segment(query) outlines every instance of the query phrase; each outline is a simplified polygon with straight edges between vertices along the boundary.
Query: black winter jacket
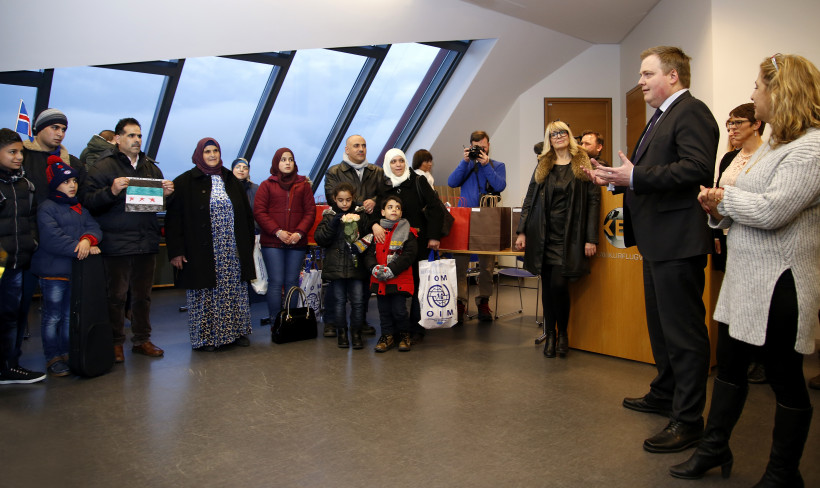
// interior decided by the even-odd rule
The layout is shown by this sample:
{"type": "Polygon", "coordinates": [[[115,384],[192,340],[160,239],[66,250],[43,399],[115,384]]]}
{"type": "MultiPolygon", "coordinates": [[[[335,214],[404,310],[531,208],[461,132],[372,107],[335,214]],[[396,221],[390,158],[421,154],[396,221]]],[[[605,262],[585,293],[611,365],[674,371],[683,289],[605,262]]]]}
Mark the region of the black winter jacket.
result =
{"type": "MultiPolygon", "coordinates": [[[[343,223],[339,221],[333,222],[341,212],[337,212],[332,209],[326,209],[321,220],[314,233],[315,240],[318,245],[326,249],[322,270],[322,278],[327,280],[348,279],[358,279],[363,280],[368,277],[369,271],[365,266],[363,253],[354,257],[351,248],[345,240],[343,233],[343,223]]],[[[361,238],[371,232],[367,229],[368,215],[359,213],[360,218],[358,222],[359,234],[361,238]]]]}
{"type": "Polygon", "coordinates": [[[126,154],[116,151],[100,159],[90,170],[80,193],[80,199],[99,223],[105,237],[99,246],[103,254],[113,256],[158,253],[160,238],[160,226],[155,212],[125,212],[125,190],[115,196],[111,190],[111,185],[117,177],[132,177],[162,179],[163,174],[154,161],[147,157],[144,153],[140,153],[135,170],[126,154]]]}
{"type": "Polygon", "coordinates": [[[324,187],[327,204],[333,203],[332,193],[335,187],[342,182],[347,182],[353,185],[357,192],[356,200],[354,204],[359,207],[364,200],[372,199],[375,200],[381,188],[384,173],[382,168],[369,163],[364,169],[362,179],[360,180],[356,170],[346,162],[344,161],[329,168],[324,177],[324,187]]]}
{"type": "MultiPolygon", "coordinates": [[[[174,192],[169,198],[165,222],[168,259],[184,255],[187,261],[177,276],[176,285],[182,288],[189,289],[216,288],[215,261],[210,206],[212,183],[210,175],[206,175],[197,168],[193,168],[174,179],[174,192]]],[[[252,212],[243,184],[229,170],[223,167],[221,176],[234,210],[234,235],[241,268],[241,280],[248,281],[255,279],[255,271],[253,259],[254,231],[252,212]]]]}
{"type": "Polygon", "coordinates": [[[407,219],[412,227],[418,229],[418,260],[427,259],[429,252],[427,247],[429,239],[440,240],[442,223],[444,218],[442,206],[434,203],[439,197],[425,177],[420,176],[411,170],[409,178],[396,188],[392,187],[389,179],[384,177],[376,208],[370,217],[369,229],[381,219],[381,207],[385,199],[390,196],[398,196],[402,202],[402,218],[407,219]],[[425,206],[429,206],[427,216],[424,211],[425,206]]]}
{"type": "MultiPolygon", "coordinates": [[[[600,188],[591,182],[582,171],[582,166],[590,167],[589,158],[582,149],[571,160],[573,179],[571,186],[570,199],[564,235],[562,275],[569,278],[576,278],[589,273],[589,260],[584,253],[585,243],[598,244],[598,231],[600,208],[600,188]]],[[[517,233],[524,233],[526,237],[524,268],[531,273],[540,275],[542,271],[544,248],[549,232],[549,224],[548,219],[551,206],[550,201],[553,189],[548,176],[554,162],[550,154],[540,159],[531,179],[522,208],[522,212],[517,233]]]]}
{"type": "Polygon", "coordinates": [[[33,196],[34,188],[31,182],[24,176],[25,172],[21,171],[13,173],[0,168],[0,249],[7,254],[5,267],[12,269],[28,269],[32,256],[37,246],[36,201],[33,196]]]}

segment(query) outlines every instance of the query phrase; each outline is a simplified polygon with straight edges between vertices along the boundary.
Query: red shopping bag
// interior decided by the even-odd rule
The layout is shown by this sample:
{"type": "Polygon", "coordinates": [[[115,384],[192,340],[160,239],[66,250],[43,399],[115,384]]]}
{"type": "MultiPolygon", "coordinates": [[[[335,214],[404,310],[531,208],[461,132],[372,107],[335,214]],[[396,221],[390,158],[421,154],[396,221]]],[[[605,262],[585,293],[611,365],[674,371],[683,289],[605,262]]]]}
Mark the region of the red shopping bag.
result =
{"type": "Polygon", "coordinates": [[[469,246],[470,224],[471,208],[452,207],[448,207],[447,210],[454,219],[453,224],[448,235],[442,238],[440,246],[441,249],[460,250],[468,250],[469,246]]]}
{"type": "Polygon", "coordinates": [[[316,212],[315,219],[314,223],[308,233],[308,244],[313,246],[317,245],[315,241],[314,234],[316,229],[318,225],[322,219],[322,213],[331,206],[327,205],[321,205],[317,204],[315,207],[316,212]]]}

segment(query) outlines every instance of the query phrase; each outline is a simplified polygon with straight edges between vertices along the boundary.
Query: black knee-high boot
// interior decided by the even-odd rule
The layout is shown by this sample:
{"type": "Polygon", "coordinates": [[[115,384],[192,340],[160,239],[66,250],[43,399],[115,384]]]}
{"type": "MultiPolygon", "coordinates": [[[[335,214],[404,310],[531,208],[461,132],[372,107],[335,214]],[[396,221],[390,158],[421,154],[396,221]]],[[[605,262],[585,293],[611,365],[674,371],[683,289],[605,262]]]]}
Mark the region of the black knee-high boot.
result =
{"type": "Polygon", "coordinates": [[[556,351],[559,357],[565,357],[568,352],[568,340],[567,327],[565,324],[563,327],[559,325],[557,331],[556,351]]]}
{"type": "Polygon", "coordinates": [[[798,468],[808,434],[812,415],[812,408],[802,409],[794,409],[777,404],[770,457],[764,476],[753,488],[771,488],[778,487],[801,488],[805,486],[798,468]]]}
{"type": "Polygon", "coordinates": [[[554,329],[552,329],[547,331],[547,335],[543,352],[544,356],[550,358],[556,358],[556,333],[554,329]]]}
{"type": "Polygon", "coordinates": [[[712,399],[704,434],[701,441],[693,455],[686,462],[670,467],[669,471],[673,477],[685,479],[699,479],[708,471],[720,465],[722,477],[726,478],[730,476],[733,463],[733,456],[729,446],[729,439],[743,409],[747,396],[748,388],[734,385],[715,378],[712,399]]]}

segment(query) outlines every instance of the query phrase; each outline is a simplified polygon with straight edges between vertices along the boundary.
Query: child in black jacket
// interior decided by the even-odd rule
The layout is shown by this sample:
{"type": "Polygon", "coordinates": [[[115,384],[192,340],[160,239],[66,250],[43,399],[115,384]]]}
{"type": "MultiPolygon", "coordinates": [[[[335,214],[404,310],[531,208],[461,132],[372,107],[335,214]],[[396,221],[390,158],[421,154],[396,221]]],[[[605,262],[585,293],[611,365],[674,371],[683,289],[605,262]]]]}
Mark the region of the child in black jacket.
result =
{"type": "Polygon", "coordinates": [[[361,333],[362,327],[365,323],[365,301],[369,298],[370,294],[366,287],[368,272],[359,253],[366,249],[372,236],[365,236],[367,219],[363,212],[363,208],[355,209],[356,191],[351,183],[342,182],[333,189],[333,208],[325,210],[321,221],[315,231],[314,236],[317,244],[326,249],[322,272],[323,279],[331,282],[330,291],[334,296],[332,301],[334,310],[329,310],[327,322],[335,324],[337,331],[338,348],[347,348],[352,344],[352,349],[360,349],[364,347],[361,333]],[[350,320],[350,342],[348,340],[345,313],[346,303],[349,299],[351,305],[350,320]]]}
{"type": "Polygon", "coordinates": [[[33,196],[34,187],[25,176],[25,172],[22,168],[23,156],[23,146],[20,136],[12,130],[4,128],[0,130],[0,248],[6,255],[6,260],[0,281],[0,384],[31,383],[42,381],[45,377],[44,373],[31,371],[19,366],[23,336],[23,331],[17,327],[21,304],[23,271],[29,267],[32,255],[36,248],[36,207],[33,196]]]}

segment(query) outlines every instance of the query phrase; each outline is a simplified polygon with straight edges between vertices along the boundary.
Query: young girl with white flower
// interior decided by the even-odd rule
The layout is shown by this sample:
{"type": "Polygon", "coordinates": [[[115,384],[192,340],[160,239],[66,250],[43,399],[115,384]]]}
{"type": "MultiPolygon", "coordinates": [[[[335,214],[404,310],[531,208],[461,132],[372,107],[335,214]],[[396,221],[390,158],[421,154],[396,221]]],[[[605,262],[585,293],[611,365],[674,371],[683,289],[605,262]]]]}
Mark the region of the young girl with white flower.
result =
{"type": "Polygon", "coordinates": [[[326,249],[322,270],[324,279],[331,281],[330,289],[334,296],[335,310],[325,311],[329,317],[327,321],[336,324],[338,347],[345,348],[362,349],[364,346],[361,333],[361,329],[365,322],[364,305],[370,294],[365,285],[369,272],[365,267],[360,254],[368,247],[372,239],[372,235],[366,235],[366,221],[363,207],[353,208],[357,192],[351,183],[342,182],[335,187],[332,194],[331,208],[323,211],[323,217],[314,234],[317,244],[326,249]],[[348,340],[345,312],[346,304],[350,300],[350,340],[348,340]]]}

